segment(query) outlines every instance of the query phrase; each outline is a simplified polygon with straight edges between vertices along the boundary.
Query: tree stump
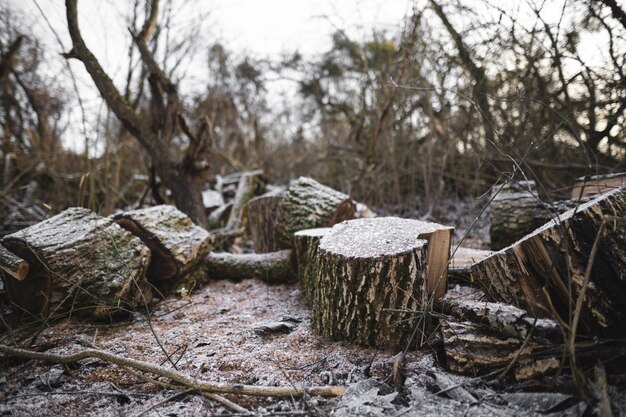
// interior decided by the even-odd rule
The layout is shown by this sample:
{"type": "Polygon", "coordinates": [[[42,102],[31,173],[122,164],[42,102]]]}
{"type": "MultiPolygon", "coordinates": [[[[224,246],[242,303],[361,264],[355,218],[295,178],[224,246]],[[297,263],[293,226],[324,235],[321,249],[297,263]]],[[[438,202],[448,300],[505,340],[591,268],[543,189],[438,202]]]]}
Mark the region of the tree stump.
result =
{"type": "Polygon", "coordinates": [[[432,223],[396,218],[373,218],[352,220],[335,225],[320,241],[317,255],[312,261],[315,277],[307,278],[309,302],[313,306],[312,319],[314,327],[324,335],[336,340],[344,340],[379,348],[401,348],[419,343],[412,336],[418,323],[418,312],[428,309],[433,299],[440,298],[446,291],[447,265],[453,228],[432,223]]]}
{"type": "Polygon", "coordinates": [[[167,294],[174,290],[189,292],[193,287],[206,281],[207,277],[205,266],[205,258],[211,250],[213,241],[212,236],[204,229],[194,224],[189,217],[171,205],[162,205],[130,211],[114,216],[115,222],[142,240],[150,249],[152,253],[152,260],[147,271],[148,281],[161,292],[167,294]]]}
{"type": "Polygon", "coordinates": [[[311,308],[316,308],[317,306],[311,303],[315,296],[312,293],[316,287],[315,283],[317,270],[315,262],[317,258],[319,248],[319,244],[322,238],[327,235],[331,228],[317,228],[299,231],[294,234],[294,248],[296,256],[297,270],[297,274],[300,282],[302,294],[306,304],[311,308]]]}
{"type": "Polygon", "coordinates": [[[566,323],[570,322],[570,307],[575,305],[581,293],[584,292],[584,300],[581,307],[579,330],[586,333],[615,336],[626,333],[626,280],[623,272],[626,267],[626,229],[624,219],[626,215],[626,193],[623,188],[602,195],[561,215],[514,244],[473,265],[471,269],[471,276],[493,300],[513,304],[528,311],[535,317],[549,317],[555,315],[566,323]],[[591,262],[592,266],[587,274],[591,262]]]}
{"type": "MultiPolygon", "coordinates": [[[[293,249],[293,236],[296,231],[314,228],[328,227],[345,220],[354,219],[356,211],[356,203],[347,195],[324,185],[308,177],[301,177],[291,182],[285,193],[275,194],[268,194],[252,201],[247,208],[248,226],[251,235],[262,236],[259,240],[257,251],[274,251],[282,249],[293,249]]],[[[255,240],[255,250],[257,245],[255,240]]]]}
{"type": "Polygon", "coordinates": [[[123,315],[141,305],[143,298],[151,299],[145,276],[150,260],[150,251],[140,240],[124,230],[110,219],[100,217],[85,208],[70,208],[56,216],[3,238],[1,244],[17,256],[27,261],[30,267],[27,276],[21,280],[7,274],[3,276],[11,300],[23,309],[35,315],[47,316],[59,307],[71,308],[74,314],[90,315],[95,318],[100,319],[123,315]]]}

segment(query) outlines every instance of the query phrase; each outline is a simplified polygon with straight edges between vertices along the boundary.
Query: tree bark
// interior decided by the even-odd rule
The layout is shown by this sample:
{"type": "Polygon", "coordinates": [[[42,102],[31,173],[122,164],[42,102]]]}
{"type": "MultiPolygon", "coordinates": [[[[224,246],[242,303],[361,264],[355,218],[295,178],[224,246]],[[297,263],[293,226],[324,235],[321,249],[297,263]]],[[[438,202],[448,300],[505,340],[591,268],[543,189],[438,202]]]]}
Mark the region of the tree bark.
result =
{"type": "Polygon", "coordinates": [[[294,247],[297,263],[297,272],[301,287],[303,298],[308,306],[313,309],[318,307],[313,301],[317,295],[314,292],[316,288],[317,270],[316,263],[321,239],[328,234],[331,228],[318,228],[299,231],[294,234],[294,247]]]}
{"type": "Polygon", "coordinates": [[[437,298],[446,289],[447,270],[440,266],[447,265],[452,229],[438,224],[395,218],[374,218],[353,220],[335,225],[320,241],[318,252],[312,262],[315,275],[307,278],[309,304],[313,306],[312,315],[313,326],[324,335],[335,340],[344,340],[379,348],[404,348],[418,344],[420,338],[413,338],[417,325],[422,324],[419,330],[424,331],[425,322],[418,320],[419,312],[429,309],[433,298],[437,298]]]}
{"type": "Polygon", "coordinates": [[[282,194],[269,193],[261,196],[256,197],[249,201],[246,207],[245,212],[247,232],[254,245],[255,252],[260,253],[264,253],[273,252],[281,249],[277,238],[276,229],[276,218],[279,206],[283,196],[282,194]]]}
{"type": "Polygon", "coordinates": [[[171,205],[161,205],[142,209],[125,212],[114,217],[115,222],[142,240],[151,249],[152,259],[147,274],[149,281],[164,295],[178,289],[190,290],[198,284],[206,282],[206,272],[204,262],[206,255],[211,251],[213,240],[211,235],[204,229],[194,224],[189,217],[171,205]]]}
{"type": "Polygon", "coordinates": [[[281,283],[293,281],[296,277],[293,266],[291,249],[276,252],[259,254],[246,254],[212,253],[206,257],[206,262],[210,278],[229,279],[238,280],[256,278],[268,283],[281,283]]]}
{"type": "Polygon", "coordinates": [[[267,231],[274,236],[263,236],[259,245],[262,249],[293,249],[293,234],[300,230],[331,226],[345,220],[353,219],[356,212],[356,204],[349,196],[324,185],[308,177],[300,177],[292,182],[286,192],[280,195],[280,200],[255,201],[247,210],[248,222],[248,229],[257,234],[267,231]]]}
{"type": "Polygon", "coordinates": [[[555,316],[566,323],[570,323],[572,303],[581,297],[580,326],[583,333],[615,336],[626,332],[626,283],[623,272],[626,266],[626,229],[624,221],[626,214],[626,190],[620,189],[602,195],[559,216],[516,243],[473,265],[471,269],[471,276],[493,300],[513,304],[528,311],[537,318],[555,316]]]}
{"type": "Polygon", "coordinates": [[[45,221],[3,238],[1,242],[8,250],[27,261],[31,268],[25,279],[19,281],[11,277],[5,277],[5,283],[11,300],[25,310],[33,314],[46,316],[57,307],[70,308],[77,314],[91,316],[100,320],[122,315],[140,306],[144,299],[151,299],[145,276],[150,260],[150,251],[140,240],[124,230],[110,219],[100,217],[86,209],[71,208],[45,221]]]}

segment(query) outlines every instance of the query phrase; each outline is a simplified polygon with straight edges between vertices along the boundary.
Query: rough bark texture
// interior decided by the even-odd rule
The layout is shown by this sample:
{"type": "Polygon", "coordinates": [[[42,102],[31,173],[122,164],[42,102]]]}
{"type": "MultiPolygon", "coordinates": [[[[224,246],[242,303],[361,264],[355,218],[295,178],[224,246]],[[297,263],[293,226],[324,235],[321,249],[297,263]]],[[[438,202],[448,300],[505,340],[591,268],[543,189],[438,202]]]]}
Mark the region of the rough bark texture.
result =
{"type": "Polygon", "coordinates": [[[559,215],[589,200],[567,200],[548,203],[538,199],[533,181],[522,181],[522,186],[515,184],[502,190],[491,203],[490,234],[492,250],[500,250],[519,240],[559,215]]]}
{"type": "Polygon", "coordinates": [[[147,272],[149,281],[161,292],[166,294],[177,289],[188,291],[197,285],[206,282],[206,273],[204,262],[206,255],[211,251],[213,240],[211,235],[204,229],[194,224],[188,216],[171,205],[161,205],[142,209],[125,212],[114,217],[115,221],[122,227],[141,239],[150,249],[152,253],[152,260],[147,272]]]}
{"type": "Polygon", "coordinates": [[[313,309],[317,307],[313,301],[315,297],[313,293],[316,287],[316,281],[317,275],[316,262],[318,254],[320,240],[332,229],[328,228],[317,228],[315,229],[308,229],[296,232],[294,236],[294,247],[297,263],[297,272],[301,287],[303,298],[308,306],[313,309]]]}
{"type": "Polygon", "coordinates": [[[286,249],[293,247],[293,236],[296,231],[307,229],[331,226],[345,220],[353,219],[356,211],[356,204],[349,196],[324,185],[308,177],[300,177],[292,182],[279,205],[277,228],[279,246],[286,249]]]}
{"type": "Polygon", "coordinates": [[[238,280],[256,278],[268,283],[282,283],[292,281],[296,279],[292,261],[292,250],[284,250],[276,252],[260,254],[247,254],[213,253],[209,254],[206,258],[206,262],[210,278],[238,280]]]}
{"type": "Polygon", "coordinates": [[[479,375],[495,371],[503,372],[516,357],[518,359],[513,367],[515,378],[520,381],[534,378],[547,373],[556,371],[559,366],[559,357],[553,357],[538,358],[538,349],[542,346],[533,340],[524,345],[524,341],[518,338],[491,332],[480,325],[468,322],[456,322],[448,321],[442,327],[446,358],[446,366],[452,371],[464,374],[479,375]]]}
{"type": "Polygon", "coordinates": [[[254,244],[254,250],[258,253],[266,253],[280,250],[276,232],[276,219],[279,205],[282,199],[282,194],[270,193],[254,198],[248,202],[245,212],[245,216],[247,219],[247,232],[254,244]]]}
{"type": "MultiPolygon", "coordinates": [[[[436,296],[435,287],[429,284],[429,264],[446,265],[449,255],[449,247],[452,229],[437,224],[397,218],[374,218],[348,221],[336,225],[321,239],[317,256],[313,262],[316,276],[308,278],[315,282],[314,291],[307,290],[313,306],[312,317],[313,325],[324,335],[336,340],[345,340],[379,348],[403,348],[417,343],[419,338],[411,338],[418,323],[416,312],[427,309],[432,296],[436,296]],[[439,247],[448,247],[448,251],[440,250],[435,254],[442,259],[436,259],[429,251],[429,245],[439,247]],[[431,242],[419,236],[447,240],[447,242],[431,242]]],[[[436,273],[444,290],[447,277],[444,270],[436,273]]]]}
{"type": "Polygon", "coordinates": [[[150,301],[145,275],[150,261],[150,250],[140,240],[124,230],[110,219],[100,217],[84,208],[71,208],[45,221],[3,238],[1,242],[6,248],[28,262],[31,267],[27,276],[22,282],[10,277],[4,280],[12,301],[30,313],[46,316],[61,303],[78,314],[87,314],[100,319],[121,315],[141,305],[143,295],[150,301]]]}
{"type": "Polygon", "coordinates": [[[539,317],[546,317],[556,314],[566,322],[570,321],[570,308],[584,290],[584,300],[581,311],[579,330],[592,334],[605,334],[613,337],[626,333],[626,280],[623,272],[626,265],[626,229],[624,219],[626,212],[626,201],[625,192],[623,188],[600,196],[559,216],[559,221],[553,220],[518,242],[473,265],[471,271],[472,277],[493,300],[516,305],[539,317]],[[591,262],[592,266],[587,277],[586,270],[591,262]]]}
{"type": "Polygon", "coordinates": [[[617,188],[626,186],[626,173],[614,173],[616,174],[592,176],[587,176],[579,178],[575,181],[572,191],[572,199],[575,200],[582,198],[595,196],[617,188]]]}

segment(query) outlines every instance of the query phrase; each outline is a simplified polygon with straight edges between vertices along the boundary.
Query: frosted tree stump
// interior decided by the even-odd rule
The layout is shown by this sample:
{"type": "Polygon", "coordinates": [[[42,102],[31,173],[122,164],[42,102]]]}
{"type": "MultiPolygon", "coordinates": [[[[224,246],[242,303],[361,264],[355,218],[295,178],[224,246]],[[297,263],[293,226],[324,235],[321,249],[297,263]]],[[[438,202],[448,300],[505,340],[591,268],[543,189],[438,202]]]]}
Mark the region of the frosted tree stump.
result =
{"type": "Polygon", "coordinates": [[[206,230],[199,226],[195,225],[189,217],[171,205],[161,205],[143,209],[125,212],[114,217],[115,222],[142,240],[150,249],[152,253],[152,260],[147,271],[149,282],[155,286],[158,290],[166,294],[174,290],[189,291],[198,284],[204,283],[206,279],[205,259],[212,248],[212,237],[206,230]]]}
{"type": "Polygon", "coordinates": [[[85,208],[70,208],[56,216],[3,238],[0,243],[11,252],[28,262],[30,268],[23,280],[3,273],[10,299],[23,309],[35,315],[47,316],[59,307],[72,309],[75,314],[90,315],[98,319],[121,315],[142,305],[143,298],[151,299],[145,276],[150,260],[150,250],[138,238],[124,230],[110,219],[100,217],[85,208]]]}
{"type": "Polygon", "coordinates": [[[331,228],[316,228],[314,229],[308,229],[296,232],[294,236],[294,248],[296,256],[297,272],[301,287],[303,298],[310,308],[316,308],[316,305],[312,305],[311,302],[314,298],[313,292],[316,287],[315,282],[317,275],[316,260],[318,255],[319,245],[322,238],[328,234],[331,228]]]}
{"type": "Polygon", "coordinates": [[[493,300],[515,305],[528,311],[535,317],[548,317],[556,315],[566,323],[570,322],[570,306],[574,307],[582,291],[584,295],[578,329],[580,333],[601,334],[613,337],[626,334],[626,279],[624,273],[626,266],[626,193],[623,188],[604,194],[561,215],[512,245],[471,266],[471,276],[493,300]],[[586,274],[591,261],[593,267],[586,274]]]}
{"type": "Polygon", "coordinates": [[[439,298],[446,293],[447,265],[453,228],[432,223],[396,218],[373,218],[352,220],[335,225],[320,241],[317,255],[312,261],[317,276],[308,279],[314,280],[313,291],[307,290],[312,307],[312,323],[322,334],[335,340],[345,340],[379,348],[405,348],[411,341],[414,346],[420,337],[411,339],[418,321],[417,312],[427,310],[433,299],[439,298]]]}
{"type": "Polygon", "coordinates": [[[293,249],[293,241],[294,233],[301,230],[331,226],[345,220],[354,219],[356,211],[356,203],[347,195],[324,185],[308,177],[301,177],[291,182],[287,190],[278,194],[267,194],[251,201],[247,208],[248,230],[255,244],[255,251],[260,252],[269,252],[284,249],[293,249]]]}

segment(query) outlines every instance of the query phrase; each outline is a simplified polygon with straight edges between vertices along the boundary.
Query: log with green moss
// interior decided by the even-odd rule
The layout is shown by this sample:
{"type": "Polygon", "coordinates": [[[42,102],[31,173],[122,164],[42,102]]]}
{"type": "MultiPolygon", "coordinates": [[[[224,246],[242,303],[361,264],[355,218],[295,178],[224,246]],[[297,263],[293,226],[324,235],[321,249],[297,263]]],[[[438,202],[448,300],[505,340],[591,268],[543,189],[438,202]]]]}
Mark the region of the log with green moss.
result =
{"type": "Polygon", "coordinates": [[[251,201],[247,208],[247,226],[255,244],[255,249],[260,252],[273,251],[281,249],[292,249],[294,233],[300,230],[324,227],[329,227],[342,221],[354,219],[356,211],[356,203],[347,195],[324,185],[308,177],[301,177],[291,182],[285,193],[265,195],[251,201]]]}
{"type": "Polygon", "coordinates": [[[320,241],[317,253],[311,261],[315,276],[306,279],[314,290],[307,290],[308,302],[312,306],[312,320],[314,327],[324,335],[335,340],[343,340],[378,348],[398,349],[419,344],[421,340],[417,325],[423,333],[427,322],[418,320],[421,312],[431,309],[433,300],[445,295],[452,229],[438,224],[398,218],[373,218],[352,220],[335,225],[320,241]]]}
{"type": "Polygon", "coordinates": [[[160,292],[166,294],[175,290],[187,293],[195,287],[200,285],[206,281],[205,259],[212,248],[212,236],[203,228],[194,224],[189,217],[171,205],[161,205],[152,207],[125,212],[114,216],[115,222],[142,240],[150,249],[152,253],[152,260],[147,272],[148,279],[160,292]]]}
{"type": "Polygon", "coordinates": [[[89,315],[98,319],[104,319],[124,315],[129,311],[141,306],[145,300],[151,299],[145,275],[150,261],[150,250],[139,239],[126,231],[110,219],[101,217],[84,208],[70,208],[54,217],[3,238],[0,243],[11,252],[28,262],[30,269],[24,280],[17,280],[12,277],[4,278],[11,301],[24,310],[37,316],[47,316],[52,312],[71,309],[74,314],[89,315]]]}

